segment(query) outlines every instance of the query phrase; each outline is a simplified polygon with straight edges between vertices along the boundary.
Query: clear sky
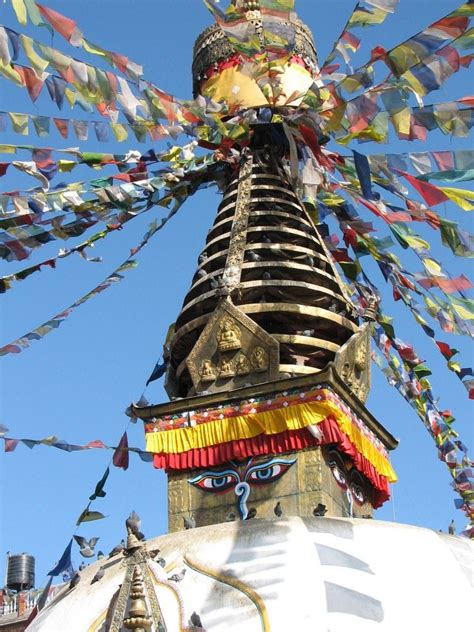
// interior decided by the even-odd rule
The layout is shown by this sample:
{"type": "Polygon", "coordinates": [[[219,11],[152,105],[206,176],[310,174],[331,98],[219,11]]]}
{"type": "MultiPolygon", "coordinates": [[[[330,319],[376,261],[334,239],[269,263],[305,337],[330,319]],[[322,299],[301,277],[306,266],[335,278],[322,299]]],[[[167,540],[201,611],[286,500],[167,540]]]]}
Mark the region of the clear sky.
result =
{"type": "MultiPolygon", "coordinates": [[[[193,196],[162,232],[158,233],[139,257],[139,268],[128,273],[125,280],[79,308],[60,328],[22,353],[1,358],[1,422],[9,427],[12,438],[42,438],[52,434],[78,445],[96,439],[115,445],[128,422],[123,410],[143,392],[145,382],[159,356],[168,325],[175,320],[195,269],[198,256],[220,198],[213,189],[193,196]]],[[[113,454],[103,450],[69,453],[40,445],[32,450],[20,444],[13,454],[0,454],[0,573],[4,567],[6,550],[15,553],[26,551],[37,557],[37,585],[41,585],[75,530],[75,522],[113,454]]],[[[200,0],[49,0],[46,4],[75,19],[89,40],[124,54],[145,67],[145,77],[177,96],[190,97],[193,40],[212,19],[200,0]]],[[[401,442],[392,459],[400,480],[394,487],[394,499],[377,512],[377,518],[445,530],[453,516],[460,531],[465,524],[464,515],[454,509],[449,472],[438,458],[434,444],[414,412],[374,366],[369,409],[401,442]]],[[[18,284],[1,298],[0,346],[22,335],[62,310],[104,279],[128,255],[129,249],[138,243],[152,218],[163,216],[163,209],[156,209],[100,242],[91,254],[103,256],[103,263],[88,263],[76,256],[59,261],[57,270],[46,270],[18,284]]],[[[98,548],[108,552],[124,535],[124,520],[133,508],[143,517],[143,529],[148,538],[167,531],[166,476],[132,454],[128,472],[113,468],[106,488],[107,496],[96,501],[93,508],[105,513],[108,519],[83,525],[79,534],[100,537],[98,548]]],[[[473,453],[472,415],[464,386],[446,368],[431,342],[401,306],[393,304],[390,291],[384,291],[386,311],[397,317],[399,336],[414,344],[434,372],[432,383],[442,408],[452,408],[459,431],[473,453]]],[[[459,0],[401,0],[399,10],[382,26],[363,33],[362,53],[356,58],[365,62],[374,44],[392,46],[458,6],[459,0]]],[[[298,0],[299,15],[313,28],[321,59],[325,57],[353,7],[353,0],[298,0]]],[[[56,112],[45,93],[32,105],[25,91],[0,80],[0,110],[85,118],[81,110],[56,112]]],[[[358,150],[370,153],[472,148],[472,140],[450,140],[437,131],[424,143],[393,142],[388,148],[365,144],[358,150]]],[[[434,103],[465,95],[473,85],[472,71],[463,71],[425,101],[434,103]]],[[[74,137],[64,141],[57,133],[45,140],[6,133],[0,135],[0,142],[65,148],[80,144],[74,137]]],[[[467,272],[468,261],[454,258],[448,250],[439,246],[439,234],[429,231],[434,253],[454,273],[467,272]]],[[[132,139],[122,144],[89,142],[81,144],[82,149],[123,153],[133,147],[145,152],[153,143],[139,144],[132,139]]],[[[0,179],[0,191],[33,185],[30,180],[10,170],[7,177],[0,179]]],[[[436,208],[443,215],[472,226],[472,220],[456,206],[448,205],[436,208]]],[[[440,334],[440,338],[463,352],[464,366],[470,365],[470,348],[458,337],[440,334]]],[[[52,44],[73,56],[98,65],[98,60],[70,47],[57,35],[52,44]]],[[[20,31],[9,4],[0,3],[0,22],[20,31]]],[[[151,402],[166,401],[161,381],[151,384],[145,394],[151,402]]],[[[52,242],[31,257],[32,263],[56,254],[62,243],[52,242]]],[[[145,445],[142,426],[129,426],[129,444],[139,447],[145,445]]],[[[74,180],[90,179],[112,171],[93,172],[86,167],[74,170],[74,180]]],[[[34,29],[35,38],[50,45],[52,39],[46,30],[34,29]]],[[[24,265],[3,263],[0,274],[8,274],[24,265]]],[[[407,258],[414,272],[418,269],[413,259],[407,258]]],[[[80,559],[76,547],[73,555],[78,566],[80,559]]]]}

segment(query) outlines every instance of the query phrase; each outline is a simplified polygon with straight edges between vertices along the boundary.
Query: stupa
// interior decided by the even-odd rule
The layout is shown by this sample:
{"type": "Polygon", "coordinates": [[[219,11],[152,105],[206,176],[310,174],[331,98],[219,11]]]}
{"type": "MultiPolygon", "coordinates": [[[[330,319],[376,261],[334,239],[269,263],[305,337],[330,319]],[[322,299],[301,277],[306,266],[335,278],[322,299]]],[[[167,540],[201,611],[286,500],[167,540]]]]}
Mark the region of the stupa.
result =
{"type": "MultiPolygon", "coordinates": [[[[283,31],[294,47],[280,65],[279,92],[269,101],[264,85],[249,78],[248,63],[258,64],[263,52],[274,54],[262,34],[262,18],[257,0],[236,1],[243,26],[262,47],[253,60],[237,53],[219,25],[209,27],[196,40],[193,68],[194,93],[217,100],[225,98],[230,108],[253,110],[252,139],[238,154],[221,152],[223,197],[199,258],[196,272],[166,344],[168,403],[133,408],[136,416],[144,421],[147,450],[154,453],[154,467],[167,470],[169,534],[143,543],[130,528],[125,553],[100,561],[83,571],[78,585],[64,590],[30,625],[32,632],[141,630],[164,631],[329,631],[442,629],[464,624],[472,587],[469,569],[473,545],[467,541],[423,529],[370,520],[374,510],[389,498],[390,484],[397,480],[387,455],[398,443],[365,406],[370,387],[370,333],[373,305],[358,315],[326,249],[324,229],[306,208],[292,175],[292,163],[300,150],[293,146],[278,113],[294,106],[318,75],[316,50],[310,30],[296,16],[266,15],[267,26],[275,35],[283,31]],[[432,604],[441,584],[449,612],[432,604]],[[102,568],[100,581],[92,581],[102,568]]],[[[322,147],[326,141],[324,137],[314,139],[322,147]]]]}

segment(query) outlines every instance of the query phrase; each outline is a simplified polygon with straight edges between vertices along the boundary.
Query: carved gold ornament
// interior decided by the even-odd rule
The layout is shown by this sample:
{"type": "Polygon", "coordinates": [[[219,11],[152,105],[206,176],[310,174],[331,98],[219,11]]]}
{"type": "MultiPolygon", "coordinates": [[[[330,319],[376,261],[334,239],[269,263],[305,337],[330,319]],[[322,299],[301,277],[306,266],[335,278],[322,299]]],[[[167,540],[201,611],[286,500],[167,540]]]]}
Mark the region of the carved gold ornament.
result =
{"type": "Polygon", "coordinates": [[[236,374],[233,368],[232,363],[230,360],[224,358],[221,362],[219,369],[219,377],[221,378],[225,378],[232,377],[236,374]]]}
{"type": "Polygon", "coordinates": [[[268,355],[266,351],[261,347],[257,347],[253,349],[250,357],[250,361],[253,368],[256,372],[266,371],[268,367],[268,355]]]}
{"type": "Polygon", "coordinates": [[[202,362],[201,373],[201,380],[204,382],[214,381],[217,377],[214,366],[210,360],[207,359],[202,362]]]}
{"type": "Polygon", "coordinates": [[[223,352],[227,351],[236,350],[241,348],[241,329],[229,318],[225,318],[220,322],[217,338],[219,350],[223,352]]]}
{"type": "Polygon", "coordinates": [[[237,359],[235,367],[235,371],[237,375],[246,375],[251,372],[250,371],[251,369],[249,361],[247,357],[243,354],[239,354],[239,355],[237,359]]]}

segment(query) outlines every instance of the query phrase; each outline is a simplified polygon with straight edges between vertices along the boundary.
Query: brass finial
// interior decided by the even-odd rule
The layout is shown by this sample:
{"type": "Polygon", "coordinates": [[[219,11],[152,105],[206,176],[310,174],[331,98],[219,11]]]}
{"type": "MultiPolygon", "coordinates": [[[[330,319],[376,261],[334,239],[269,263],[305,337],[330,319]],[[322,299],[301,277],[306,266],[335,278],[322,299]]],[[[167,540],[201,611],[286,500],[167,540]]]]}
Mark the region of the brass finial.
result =
{"type": "Polygon", "coordinates": [[[369,299],[367,307],[362,317],[366,321],[372,321],[372,322],[376,321],[376,317],[378,309],[379,302],[379,298],[373,294],[369,299]]]}
{"type": "Polygon", "coordinates": [[[151,630],[152,622],[152,618],[148,614],[147,606],[145,601],[145,597],[143,581],[143,576],[139,566],[135,566],[133,573],[129,607],[123,621],[123,626],[128,629],[138,632],[146,632],[151,630]]]}
{"type": "Polygon", "coordinates": [[[141,547],[143,543],[139,541],[137,537],[129,527],[127,529],[128,534],[127,541],[127,552],[129,552],[141,547]]]}

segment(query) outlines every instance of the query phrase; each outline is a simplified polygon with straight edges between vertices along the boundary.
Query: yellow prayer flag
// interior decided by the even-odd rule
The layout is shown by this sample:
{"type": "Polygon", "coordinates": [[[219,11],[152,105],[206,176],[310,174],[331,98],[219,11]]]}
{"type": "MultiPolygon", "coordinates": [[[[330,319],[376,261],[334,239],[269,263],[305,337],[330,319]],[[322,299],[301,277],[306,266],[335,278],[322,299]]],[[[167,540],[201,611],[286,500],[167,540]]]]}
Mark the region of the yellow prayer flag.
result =
{"type": "Polygon", "coordinates": [[[421,96],[425,96],[427,94],[427,90],[419,80],[415,76],[411,71],[406,71],[402,76],[406,81],[415,93],[421,96]]]}
{"type": "Polygon", "coordinates": [[[65,88],[65,92],[64,93],[67,100],[71,108],[75,105],[76,99],[77,97],[77,93],[70,88],[65,88]]]}
{"type": "Polygon", "coordinates": [[[0,58],[0,73],[7,79],[11,81],[17,85],[22,87],[25,85],[22,76],[9,64],[4,64],[0,58]]]}
{"type": "Polygon", "coordinates": [[[82,44],[83,47],[85,51],[92,54],[101,56],[105,57],[109,57],[104,49],[101,48],[94,44],[93,44],[86,39],[84,37],[82,44]]]}
{"type": "Polygon", "coordinates": [[[23,0],[12,0],[12,4],[18,21],[21,25],[26,26],[27,22],[27,12],[26,7],[23,0]]]}
{"type": "Polygon", "coordinates": [[[120,123],[111,123],[112,130],[116,140],[119,142],[122,142],[128,138],[128,131],[125,125],[120,123]]]}
{"type": "Polygon", "coordinates": [[[22,135],[28,135],[28,122],[29,118],[27,114],[23,114],[10,112],[8,114],[15,132],[22,135]]]}
{"type": "Polygon", "coordinates": [[[464,210],[469,211],[474,210],[474,204],[470,203],[469,200],[474,201],[474,192],[472,191],[457,188],[447,187],[439,187],[445,194],[448,198],[454,202],[464,210]]]}
{"type": "Polygon", "coordinates": [[[411,108],[406,108],[391,115],[393,124],[396,130],[397,134],[402,134],[408,136],[410,132],[411,114],[411,108]]]}
{"type": "Polygon", "coordinates": [[[0,153],[15,154],[16,154],[16,147],[13,145],[0,145],[0,153]]]}
{"type": "Polygon", "coordinates": [[[48,66],[49,62],[41,57],[34,49],[34,41],[30,38],[21,33],[20,38],[24,51],[36,74],[40,78],[42,78],[43,73],[48,66]]]}
{"type": "Polygon", "coordinates": [[[429,243],[418,236],[408,235],[403,235],[403,239],[415,250],[421,249],[426,250],[430,249],[429,243]]]}
{"type": "Polygon", "coordinates": [[[442,271],[442,268],[440,264],[435,260],[430,258],[424,257],[423,256],[422,261],[425,268],[425,269],[433,275],[438,276],[445,276],[442,271]]]}
{"type": "Polygon", "coordinates": [[[58,160],[57,163],[60,172],[71,172],[73,168],[77,165],[77,162],[69,160],[58,160]]]}

